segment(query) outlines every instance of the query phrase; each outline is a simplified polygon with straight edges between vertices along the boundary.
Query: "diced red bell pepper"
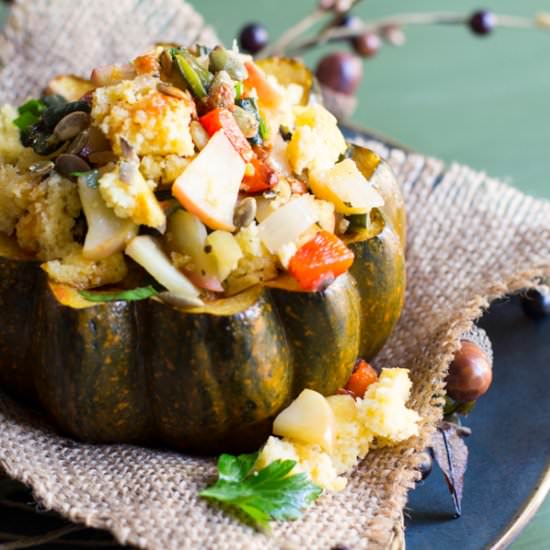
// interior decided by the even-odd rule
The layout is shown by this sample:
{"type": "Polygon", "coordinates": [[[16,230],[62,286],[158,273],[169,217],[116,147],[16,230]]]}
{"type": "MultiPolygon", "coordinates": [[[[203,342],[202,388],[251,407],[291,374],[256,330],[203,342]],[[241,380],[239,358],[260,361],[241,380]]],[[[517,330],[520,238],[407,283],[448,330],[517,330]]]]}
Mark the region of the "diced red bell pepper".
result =
{"type": "Polygon", "coordinates": [[[245,192],[250,193],[259,193],[270,189],[278,183],[279,177],[276,171],[268,163],[254,157],[250,162],[253,168],[254,172],[253,174],[245,173],[240,189],[245,192]]]}
{"type": "Polygon", "coordinates": [[[253,62],[250,61],[245,63],[248,74],[248,78],[244,81],[245,89],[248,91],[255,87],[261,105],[270,108],[278,108],[284,101],[284,97],[269,81],[262,70],[253,62]]]}
{"type": "Polygon", "coordinates": [[[378,380],[378,375],[376,370],[368,363],[363,359],[357,359],[353,372],[344,388],[345,391],[351,395],[358,398],[363,398],[367,389],[370,385],[378,380]]]}
{"type": "Polygon", "coordinates": [[[298,282],[305,291],[317,291],[327,287],[336,277],[345,272],[351,267],[354,259],[354,253],[335,235],[326,231],[319,231],[314,238],[302,245],[291,259],[289,263],[288,271],[298,282]]]}
{"type": "Polygon", "coordinates": [[[242,132],[230,111],[222,108],[216,108],[206,114],[198,119],[209,135],[213,136],[216,132],[222,129],[233,146],[246,162],[251,161],[254,157],[254,153],[251,146],[242,132]]]}

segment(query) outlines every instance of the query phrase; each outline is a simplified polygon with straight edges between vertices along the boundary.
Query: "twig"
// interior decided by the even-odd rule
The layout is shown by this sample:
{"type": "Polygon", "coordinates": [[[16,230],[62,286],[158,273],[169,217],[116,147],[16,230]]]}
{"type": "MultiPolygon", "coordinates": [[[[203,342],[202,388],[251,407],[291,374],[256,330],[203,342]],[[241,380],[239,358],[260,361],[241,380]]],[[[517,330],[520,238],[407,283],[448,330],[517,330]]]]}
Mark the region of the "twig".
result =
{"type": "MultiPolygon", "coordinates": [[[[41,535],[20,537],[16,540],[12,539],[13,542],[9,542],[4,544],[0,544],[0,550],[17,550],[34,546],[39,546],[47,543],[56,541],[57,543],[62,542],[57,540],[58,539],[69,534],[83,530],[86,527],[80,526],[70,525],[41,535]]],[[[12,538],[9,534],[7,538],[12,538]]]]}
{"type": "Polygon", "coordinates": [[[290,44],[297,38],[308,30],[314,25],[327,16],[327,11],[317,8],[310,14],[293,26],[289,28],[286,32],[282,34],[280,38],[272,44],[260,51],[257,57],[266,57],[281,54],[285,51],[286,47],[290,44]]]}
{"type": "MultiPolygon", "coordinates": [[[[410,13],[398,14],[375,21],[365,22],[360,21],[352,28],[333,28],[317,35],[299,40],[287,51],[288,55],[297,55],[314,46],[322,45],[330,41],[347,39],[359,36],[368,32],[379,33],[389,26],[405,27],[411,25],[465,25],[470,18],[462,14],[443,12],[433,13],[410,13]]],[[[498,27],[519,28],[537,28],[542,29],[546,27],[543,14],[535,18],[501,15],[495,15],[496,23],[498,27]]]]}

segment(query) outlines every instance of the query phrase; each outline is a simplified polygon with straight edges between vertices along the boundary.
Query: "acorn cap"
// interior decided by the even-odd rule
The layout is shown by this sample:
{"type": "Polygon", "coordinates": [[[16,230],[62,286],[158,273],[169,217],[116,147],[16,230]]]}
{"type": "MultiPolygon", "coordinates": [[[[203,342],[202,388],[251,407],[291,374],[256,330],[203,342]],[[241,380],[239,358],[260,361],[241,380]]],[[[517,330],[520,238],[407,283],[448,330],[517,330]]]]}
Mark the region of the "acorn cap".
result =
{"type": "Polygon", "coordinates": [[[492,366],[493,362],[493,350],[491,342],[487,334],[484,330],[474,324],[471,329],[463,334],[461,337],[461,341],[468,341],[473,343],[479,347],[483,351],[487,357],[492,366]]]}

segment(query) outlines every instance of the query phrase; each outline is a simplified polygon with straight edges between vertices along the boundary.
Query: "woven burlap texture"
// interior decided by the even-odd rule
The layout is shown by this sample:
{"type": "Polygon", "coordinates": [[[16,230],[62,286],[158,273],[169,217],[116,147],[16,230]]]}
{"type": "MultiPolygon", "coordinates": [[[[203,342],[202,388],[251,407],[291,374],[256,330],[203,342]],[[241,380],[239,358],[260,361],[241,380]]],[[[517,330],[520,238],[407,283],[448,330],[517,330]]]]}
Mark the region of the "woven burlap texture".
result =
{"type": "MultiPolygon", "coordinates": [[[[172,452],[128,446],[97,446],[78,443],[59,436],[40,417],[0,393],[0,464],[8,474],[32,487],[38,502],[74,521],[110,530],[120,542],[151,549],[327,549],[341,543],[353,549],[386,548],[400,525],[408,489],[414,485],[416,452],[424,447],[439,416],[445,374],[460,337],[493,299],[536,283],[537,276],[550,275],[550,205],[528,197],[467,167],[454,165],[447,169],[438,161],[373,142],[368,144],[387,157],[404,190],[409,220],[407,253],[408,287],[405,311],[397,328],[377,362],[381,365],[409,368],[415,385],[410,403],[422,416],[421,436],[398,447],[374,450],[350,477],[347,489],[338,494],[326,494],[299,521],[275,524],[270,535],[258,533],[197,497],[198,490],[213,480],[215,472],[214,460],[195,458],[172,452]]],[[[197,37],[210,42],[214,36],[188,6],[175,0],[128,0],[83,2],[35,0],[18,3],[0,54],[6,65],[0,74],[1,100],[14,99],[36,92],[50,76],[63,71],[74,71],[116,59],[126,59],[157,39],[191,41],[197,37]]]]}

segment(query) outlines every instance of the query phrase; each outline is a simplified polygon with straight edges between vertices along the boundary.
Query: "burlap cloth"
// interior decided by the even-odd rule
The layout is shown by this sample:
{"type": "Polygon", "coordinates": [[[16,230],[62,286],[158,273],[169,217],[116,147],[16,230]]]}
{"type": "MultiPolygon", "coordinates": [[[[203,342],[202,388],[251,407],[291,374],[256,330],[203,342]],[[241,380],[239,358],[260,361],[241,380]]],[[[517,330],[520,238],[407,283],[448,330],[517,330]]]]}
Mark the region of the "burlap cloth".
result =
{"type": "MultiPolygon", "coordinates": [[[[384,366],[409,367],[415,386],[410,403],[423,417],[421,436],[400,446],[372,452],[351,476],[346,490],[337,494],[327,494],[298,521],[275,524],[270,537],[253,531],[197,497],[197,491],[214,479],[214,460],[198,459],[172,452],[127,446],[97,446],[80,444],[59,436],[35,413],[30,412],[0,393],[0,465],[13,477],[31,486],[38,501],[72,520],[111,531],[119,541],[151,549],[265,549],[274,548],[326,549],[341,543],[353,549],[388,547],[400,524],[408,490],[415,483],[415,451],[423,448],[438,417],[445,373],[461,336],[493,299],[536,283],[537,276],[550,275],[550,204],[540,202],[464,166],[454,165],[446,169],[440,161],[371,143],[387,156],[403,188],[408,209],[409,231],[407,254],[409,280],[405,311],[396,331],[377,361],[384,366]]],[[[34,0],[17,3],[0,48],[0,57],[5,65],[0,74],[0,101],[14,100],[38,91],[50,76],[67,71],[85,73],[92,66],[130,57],[157,40],[188,42],[213,42],[215,36],[189,6],[177,0],[34,0]]]]}

